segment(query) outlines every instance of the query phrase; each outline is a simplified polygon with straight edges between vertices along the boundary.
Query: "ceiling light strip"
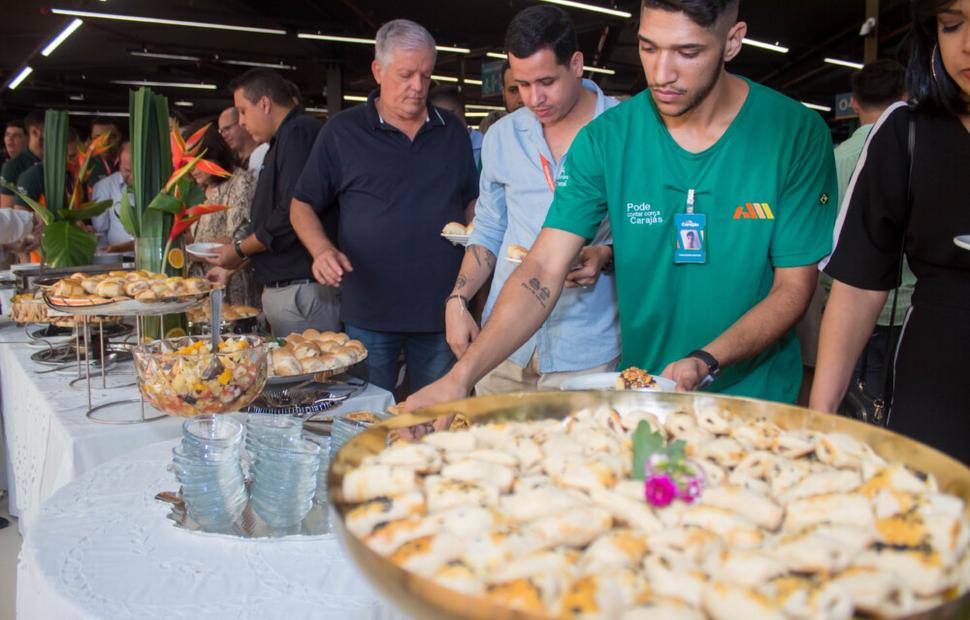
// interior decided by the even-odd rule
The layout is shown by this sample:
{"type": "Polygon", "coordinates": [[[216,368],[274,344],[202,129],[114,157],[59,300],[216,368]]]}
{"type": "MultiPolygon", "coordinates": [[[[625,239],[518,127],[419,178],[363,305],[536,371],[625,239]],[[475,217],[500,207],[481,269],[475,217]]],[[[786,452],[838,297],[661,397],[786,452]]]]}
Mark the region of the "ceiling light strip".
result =
{"type": "Polygon", "coordinates": [[[172,54],[141,51],[129,51],[130,55],[141,57],[173,60],[196,61],[200,61],[201,57],[185,55],[172,54]]]}
{"type": "Polygon", "coordinates": [[[472,110],[497,111],[505,111],[505,108],[502,106],[489,105],[475,104],[468,104],[465,109],[472,110]]]}
{"type": "Polygon", "coordinates": [[[182,88],[208,90],[215,90],[218,88],[215,84],[183,82],[165,82],[149,81],[127,80],[114,80],[110,83],[137,86],[150,86],[161,87],[182,88]]]}
{"type": "Polygon", "coordinates": [[[69,110],[66,112],[70,115],[85,116],[123,117],[129,117],[129,112],[113,112],[91,111],[79,111],[69,110]]]}
{"type": "Polygon", "coordinates": [[[297,70],[296,66],[279,63],[277,64],[265,62],[261,62],[238,60],[220,60],[221,63],[231,65],[267,68],[283,70],[297,70]]]}
{"type": "Polygon", "coordinates": [[[351,95],[344,95],[343,99],[346,101],[357,102],[365,102],[369,99],[367,96],[351,95]]]}
{"type": "Polygon", "coordinates": [[[32,73],[33,69],[30,65],[25,66],[9,84],[8,88],[11,90],[15,89],[32,73]]]}
{"type": "Polygon", "coordinates": [[[750,46],[784,54],[789,52],[789,48],[777,44],[772,44],[748,38],[743,38],[742,43],[750,46]]]}
{"type": "Polygon", "coordinates": [[[856,62],[833,58],[824,58],[824,62],[829,64],[841,66],[859,70],[863,69],[865,64],[856,62]]]}
{"type": "Polygon", "coordinates": [[[81,19],[76,18],[71,21],[69,25],[62,30],[41,52],[42,56],[47,57],[51,55],[69,36],[84,23],[81,19]]]}
{"type": "Polygon", "coordinates": [[[832,108],[827,106],[816,104],[811,103],[802,101],[801,103],[806,107],[817,111],[824,112],[831,112],[832,108]]]}
{"type": "Polygon", "coordinates": [[[242,26],[227,24],[168,19],[143,16],[126,15],[73,10],[57,8],[52,8],[51,13],[59,15],[64,15],[77,17],[131,22],[210,29],[262,34],[287,35],[287,30],[266,28],[242,26]]]}
{"type": "Polygon", "coordinates": [[[576,2],[572,0],[543,0],[545,2],[562,6],[584,10],[601,13],[626,19],[632,17],[631,13],[610,8],[580,2],[576,2]]]}

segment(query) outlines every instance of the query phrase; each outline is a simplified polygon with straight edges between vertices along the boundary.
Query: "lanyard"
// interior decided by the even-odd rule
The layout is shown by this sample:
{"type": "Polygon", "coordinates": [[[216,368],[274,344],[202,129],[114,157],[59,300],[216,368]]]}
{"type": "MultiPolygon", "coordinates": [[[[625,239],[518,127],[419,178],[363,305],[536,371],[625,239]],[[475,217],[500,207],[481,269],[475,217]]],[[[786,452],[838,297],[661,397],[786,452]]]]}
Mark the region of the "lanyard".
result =
{"type": "Polygon", "coordinates": [[[554,195],[555,192],[555,183],[552,175],[551,168],[549,161],[545,158],[541,151],[539,154],[540,160],[547,183],[550,190],[554,195]]]}

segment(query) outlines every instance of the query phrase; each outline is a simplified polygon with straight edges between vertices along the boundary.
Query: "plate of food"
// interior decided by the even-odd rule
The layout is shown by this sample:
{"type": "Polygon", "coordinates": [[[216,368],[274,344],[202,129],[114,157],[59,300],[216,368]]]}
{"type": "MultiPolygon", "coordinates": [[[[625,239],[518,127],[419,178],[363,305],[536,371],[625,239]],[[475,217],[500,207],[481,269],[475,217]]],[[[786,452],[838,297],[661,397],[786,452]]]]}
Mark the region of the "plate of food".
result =
{"type": "Polygon", "coordinates": [[[519,244],[511,244],[508,248],[507,253],[505,258],[510,262],[518,264],[522,263],[529,251],[529,249],[519,244]]]}
{"type": "Polygon", "coordinates": [[[383,595],[411,617],[476,618],[683,618],[701,620],[745,618],[848,618],[966,619],[970,603],[970,468],[939,452],[890,431],[845,418],[782,404],[741,398],[689,393],[606,391],[497,395],[447,403],[393,418],[355,435],[334,457],[327,479],[336,531],[352,561],[383,595]],[[399,431],[457,415],[468,418],[468,430],[430,433],[413,442],[387,443],[399,431]]]}
{"type": "Polygon", "coordinates": [[[171,277],[142,270],[132,271],[115,271],[94,275],[76,273],[53,284],[46,292],[44,298],[49,308],[70,314],[97,314],[107,316],[118,316],[148,314],[161,314],[184,311],[205,299],[213,288],[212,284],[202,278],[171,277]]]}
{"type": "Polygon", "coordinates": [[[456,246],[467,246],[470,235],[474,228],[474,223],[465,226],[459,222],[450,222],[443,227],[440,235],[456,246]]]}
{"type": "Polygon", "coordinates": [[[661,376],[652,374],[635,367],[631,367],[621,372],[613,372],[593,373],[570,379],[566,381],[559,388],[564,391],[577,390],[625,390],[648,391],[672,391],[676,389],[676,382],[661,376]]]}
{"type": "Polygon", "coordinates": [[[186,246],[186,250],[188,253],[201,258],[216,258],[220,257],[219,250],[224,244],[220,243],[193,243],[186,246]]]}
{"type": "Polygon", "coordinates": [[[289,384],[312,380],[322,380],[346,372],[349,368],[366,359],[368,351],[360,341],[351,339],[347,334],[328,331],[321,332],[314,329],[308,329],[300,333],[291,333],[270,351],[268,385],[289,384]]]}
{"type": "Polygon", "coordinates": [[[961,248],[966,250],[970,250],[970,234],[965,235],[961,235],[954,238],[954,244],[961,248]]]}

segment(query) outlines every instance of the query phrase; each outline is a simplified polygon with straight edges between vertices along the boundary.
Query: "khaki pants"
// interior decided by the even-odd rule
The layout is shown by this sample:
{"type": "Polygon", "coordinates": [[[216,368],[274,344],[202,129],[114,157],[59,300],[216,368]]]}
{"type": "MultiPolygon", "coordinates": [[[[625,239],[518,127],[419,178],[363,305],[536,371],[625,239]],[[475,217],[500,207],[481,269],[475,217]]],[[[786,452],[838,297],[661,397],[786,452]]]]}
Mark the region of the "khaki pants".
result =
{"type": "Polygon", "coordinates": [[[563,383],[572,378],[594,373],[615,371],[619,358],[616,358],[608,363],[582,370],[545,373],[541,373],[538,369],[537,357],[534,353],[527,367],[523,368],[508,360],[501,364],[483,378],[475,387],[475,395],[489,395],[515,392],[544,391],[558,390],[563,383]]]}
{"type": "Polygon", "coordinates": [[[339,298],[337,289],[314,282],[275,288],[266,287],[262,294],[263,311],[275,337],[284,337],[291,333],[303,331],[312,328],[322,331],[340,331],[339,298]]]}

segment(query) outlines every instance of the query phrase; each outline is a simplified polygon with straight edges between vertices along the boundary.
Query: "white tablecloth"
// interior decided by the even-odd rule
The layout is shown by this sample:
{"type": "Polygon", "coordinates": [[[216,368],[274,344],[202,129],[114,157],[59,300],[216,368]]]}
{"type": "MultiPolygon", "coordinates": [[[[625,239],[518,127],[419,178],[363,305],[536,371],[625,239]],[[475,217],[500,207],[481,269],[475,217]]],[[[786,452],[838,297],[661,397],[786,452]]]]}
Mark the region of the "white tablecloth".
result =
{"type": "MultiPolygon", "coordinates": [[[[39,348],[21,344],[0,344],[0,390],[8,466],[7,475],[11,514],[18,515],[21,532],[26,532],[38,507],[58,489],[96,466],[140,447],[180,436],[182,419],[170,418],[134,425],[112,425],[96,423],[86,417],[87,405],[86,384],[82,380],[73,389],[67,385],[77,375],[75,371],[37,375],[34,371],[50,368],[33,362],[30,357],[39,348]]],[[[394,402],[391,393],[370,384],[366,390],[332,411],[357,410],[383,411],[394,402]]],[[[93,391],[93,404],[138,397],[137,387],[93,391]]],[[[24,331],[5,319],[0,328],[0,343],[26,339],[24,331]]],[[[146,407],[149,417],[157,413],[153,408],[146,407]]],[[[135,412],[140,405],[130,405],[135,412]]],[[[133,372],[130,362],[126,370],[133,372]]],[[[100,377],[92,385],[100,385],[100,377]]]]}
{"type": "Polygon", "coordinates": [[[143,448],[98,467],[61,489],[40,509],[24,539],[17,575],[17,618],[23,620],[40,618],[333,618],[358,620],[403,618],[382,602],[351,564],[334,537],[297,537],[273,541],[247,540],[188,532],[177,528],[165,517],[169,507],[153,498],[158,491],[175,489],[177,483],[166,469],[175,441],[166,441],[143,448]]]}

